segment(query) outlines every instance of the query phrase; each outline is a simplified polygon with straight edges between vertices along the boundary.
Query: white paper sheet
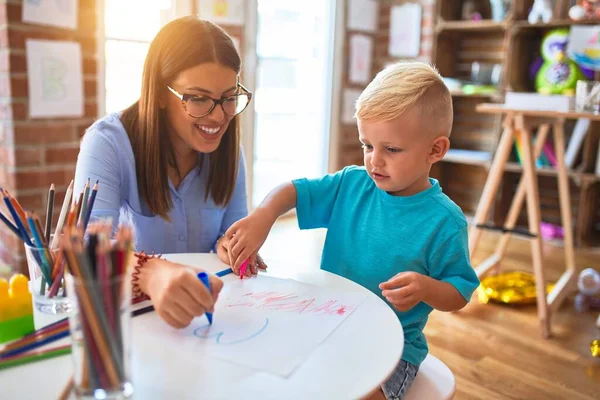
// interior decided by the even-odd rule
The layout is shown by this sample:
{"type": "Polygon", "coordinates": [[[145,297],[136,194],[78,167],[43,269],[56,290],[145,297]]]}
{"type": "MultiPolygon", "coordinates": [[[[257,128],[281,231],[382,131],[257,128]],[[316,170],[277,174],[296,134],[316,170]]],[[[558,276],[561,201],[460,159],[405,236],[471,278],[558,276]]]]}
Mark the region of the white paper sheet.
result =
{"type": "Polygon", "coordinates": [[[198,0],[197,4],[200,16],[218,24],[229,25],[244,25],[244,0],[198,0]]]}
{"type": "Polygon", "coordinates": [[[366,35],[355,34],[350,37],[350,53],[349,80],[353,83],[364,84],[369,82],[371,78],[372,59],[373,47],[373,39],[366,35]]]}
{"type": "Polygon", "coordinates": [[[319,286],[306,284],[291,280],[261,276],[254,278],[227,282],[219,296],[213,317],[213,324],[209,325],[205,316],[196,319],[184,330],[171,329],[155,315],[144,320],[144,330],[153,334],[144,336],[144,340],[156,341],[156,346],[173,348],[168,350],[176,357],[187,357],[191,359],[218,358],[232,363],[283,376],[287,376],[295,370],[317,346],[321,343],[366,299],[366,295],[359,292],[332,291],[319,286]]]}
{"type": "Polygon", "coordinates": [[[55,26],[63,28],[77,29],[78,5],[77,0],[23,0],[22,17],[23,22],[55,26]]]}
{"type": "Polygon", "coordinates": [[[569,38],[567,46],[567,53],[571,59],[580,65],[596,71],[600,70],[600,57],[598,57],[598,49],[600,48],[600,44],[598,38],[600,34],[600,25],[588,26],[576,25],[571,27],[569,34],[569,38]]]}
{"type": "Polygon", "coordinates": [[[348,11],[347,28],[350,30],[354,30],[372,32],[376,31],[377,27],[379,8],[379,3],[375,0],[349,0],[348,5],[348,11]]]}
{"type": "Polygon", "coordinates": [[[81,47],[79,43],[64,41],[34,40],[26,40],[26,54],[28,70],[29,108],[29,117],[82,116],[84,111],[83,98],[83,81],[81,47]]]}
{"type": "Polygon", "coordinates": [[[342,107],[343,105],[342,116],[342,123],[347,124],[356,124],[356,119],[354,118],[355,110],[355,105],[356,101],[361,94],[361,90],[351,89],[344,89],[343,94],[343,100],[342,107]]]}
{"type": "Polygon", "coordinates": [[[421,4],[409,3],[398,6],[391,7],[389,44],[388,54],[395,57],[416,57],[419,55],[420,47],[421,23],[421,4]]]}

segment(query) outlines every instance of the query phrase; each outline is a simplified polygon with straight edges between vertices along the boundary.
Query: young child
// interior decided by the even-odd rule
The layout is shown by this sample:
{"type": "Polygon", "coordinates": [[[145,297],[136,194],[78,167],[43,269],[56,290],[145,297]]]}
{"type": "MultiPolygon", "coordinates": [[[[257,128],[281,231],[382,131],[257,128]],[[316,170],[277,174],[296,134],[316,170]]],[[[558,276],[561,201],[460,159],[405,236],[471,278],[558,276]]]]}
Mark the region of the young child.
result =
{"type": "Polygon", "coordinates": [[[453,114],[451,95],[436,70],[427,64],[412,62],[403,62],[388,67],[379,73],[359,97],[356,104],[359,138],[364,151],[364,167],[351,166],[317,179],[298,179],[275,188],[251,215],[233,224],[226,233],[230,240],[229,252],[234,270],[239,273],[240,264],[261,247],[276,219],[295,206],[300,229],[328,228],[322,256],[321,268],[355,281],[378,295],[393,307],[404,329],[405,341],[402,359],[391,376],[370,398],[401,399],[408,389],[428,351],[423,329],[432,310],[455,311],[464,307],[480,283],[470,263],[467,235],[467,222],[459,207],[443,193],[438,182],[429,177],[431,166],[442,159],[448,150],[453,114]]]}

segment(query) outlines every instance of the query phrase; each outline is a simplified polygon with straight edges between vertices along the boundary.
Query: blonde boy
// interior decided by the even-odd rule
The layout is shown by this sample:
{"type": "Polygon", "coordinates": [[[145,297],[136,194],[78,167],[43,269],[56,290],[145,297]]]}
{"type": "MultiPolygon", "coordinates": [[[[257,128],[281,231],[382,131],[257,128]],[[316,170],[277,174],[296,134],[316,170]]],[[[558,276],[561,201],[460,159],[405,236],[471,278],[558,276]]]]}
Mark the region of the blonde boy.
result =
{"type": "Polygon", "coordinates": [[[449,147],[449,138],[453,117],[451,96],[436,70],[427,64],[412,62],[402,62],[388,67],[379,73],[359,97],[356,104],[359,137],[364,153],[364,167],[352,166],[318,179],[298,179],[275,188],[251,215],[233,224],[226,234],[230,238],[229,253],[236,273],[243,260],[260,249],[277,218],[296,206],[300,229],[328,228],[321,264],[322,269],[341,275],[362,285],[381,297],[394,308],[405,332],[405,345],[402,359],[393,373],[370,398],[401,399],[410,386],[428,350],[423,330],[431,310],[454,311],[465,306],[479,283],[469,261],[466,220],[459,207],[443,193],[437,181],[429,177],[431,166],[443,158],[449,147]]]}

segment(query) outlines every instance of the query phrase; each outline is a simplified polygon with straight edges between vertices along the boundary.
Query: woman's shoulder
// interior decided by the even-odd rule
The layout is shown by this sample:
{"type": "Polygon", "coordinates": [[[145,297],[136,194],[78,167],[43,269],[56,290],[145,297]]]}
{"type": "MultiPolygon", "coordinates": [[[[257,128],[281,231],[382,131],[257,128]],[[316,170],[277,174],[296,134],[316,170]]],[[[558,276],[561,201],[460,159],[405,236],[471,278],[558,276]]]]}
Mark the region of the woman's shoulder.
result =
{"type": "Polygon", "coordinates": [[[88,148],[92,149],[96,152],[111,151],[118,153],[120,149],[126,149],[131,147],[128,135],[120,119],[121,112],[110,113],[94,122],[85,132],[82,138],[81,145],[81,149],[88,148]]]}
{"type": "Polygon", "coordinates": [[[130,142],[126,131],[120,119],[120,113],[114,112],[115,113],[110,113],[94,122],[85,132],[82,139],[83,142],[88,141],[96,142],[100,140],[119,146],[125,141],[130,142]]]}

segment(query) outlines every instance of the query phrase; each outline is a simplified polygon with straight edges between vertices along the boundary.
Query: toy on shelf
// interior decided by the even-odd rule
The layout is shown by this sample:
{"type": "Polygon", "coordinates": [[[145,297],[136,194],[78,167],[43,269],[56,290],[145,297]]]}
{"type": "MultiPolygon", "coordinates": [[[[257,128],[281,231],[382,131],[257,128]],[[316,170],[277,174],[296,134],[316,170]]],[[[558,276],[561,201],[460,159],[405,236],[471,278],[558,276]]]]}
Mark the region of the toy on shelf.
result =
{"type": "Polygon", "coordinates": [[[491,12],[492,20],[497,21],[503,21],[506,17],[508,11],[510,7],[510,0],[489,0],[491,8],[491,12]]]}
{"type": "Polygon", "coordinates": [[[31,295],[28,289],[28,281],[27,277],[21,274],[16,274],[11,277],[10,282],[5,279],[0,279],[0,343],[2,343],[19,338],[34,331],[34,326],[32,300],[31,295]]]}
{"type": "Polygon", "coordinates": [[[553,6],[551,0],[534,0],[533,6],[528,16],[528,21],[531,25],[540,21],[547,23],[552,19],[553,15],[553,6]]]}
{"type": "Polygon", "coordinates": [[[578,1],[578,3],[570,8],[568,13],[569,17],[573,20],[600,19],[600,2],[597,0],[581,0],[583,1],[578,1]]]}
{"type": "Polygon", "coordinates": [[[591,309],[600,310],[600,273],[591,268],[586,268],[579,273],[577,284],[579,291],[575,298],[575,306],[578,311],[583,312],[591,309]]]}
{"type": "MultiPolygon", "coordinates": [[[[549,31],[544,37],[541,44],[541,55],[543,60],[535,76],[535,86],[538,93],[542,94],[574,95],[577,81],[587,78],[576,63],[566,56],[566,50],[569,38],[569,29],[564,28],[560,28],[549,31]]],[[[531,67],[536,67],[539,61],[531,67]]]]}
{"type": "Polygon", "coordinates": [[[461,19],[464,20],[479,21],[483,19],[482,6],[482,0],[465,0],[463,3],[461,13],[461,19]]]}

